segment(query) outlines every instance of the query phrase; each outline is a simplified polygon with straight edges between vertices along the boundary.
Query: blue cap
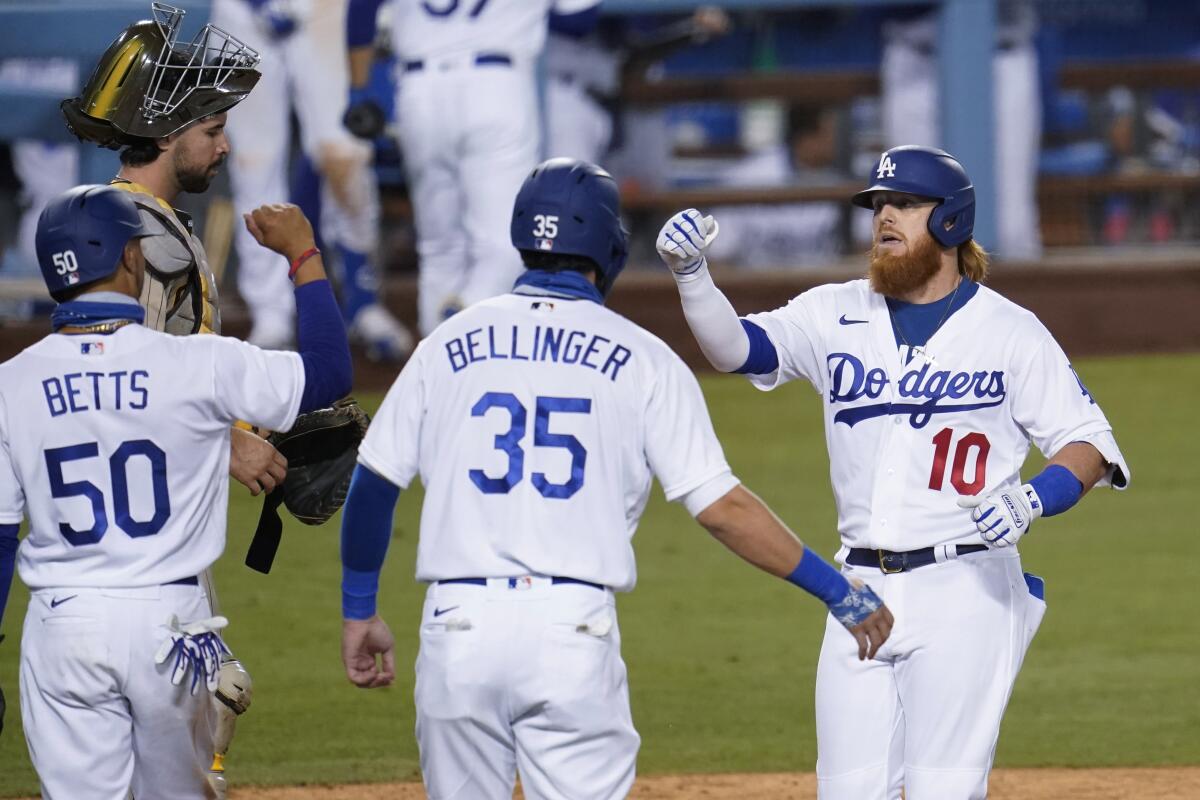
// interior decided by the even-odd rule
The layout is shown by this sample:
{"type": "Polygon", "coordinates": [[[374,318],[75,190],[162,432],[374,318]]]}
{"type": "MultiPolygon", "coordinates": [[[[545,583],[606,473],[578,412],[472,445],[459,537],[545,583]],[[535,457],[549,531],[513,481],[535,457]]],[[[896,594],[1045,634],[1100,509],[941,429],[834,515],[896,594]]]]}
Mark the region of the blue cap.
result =
{"type": "Polygon", "coordinates": [[[932,237],[944,247],[958,246],[971,238],[974,223],[975,197],[973,186],[961,163],[945,151],[911,144],[890,149],[882,154],[878,163],[873,169],[873,183],[866,189],[852,196],[852,204],[866,208],[872,208],[872,194],[883,191],[904,193],[941,200],[931,214],[928,227],[932,237]]]}
{"type": "Polygon", "coordinates": [[[40,215],[36,233],[36,252],[44,280],[51,296],[60,301],[70,291],[104,279],[115,273],[129,239],[151,234],[142,222],[136,203],[128,192],[106,185],[83,185],[66,191],[50,201],[40,215]]]}
{"type": "Polygon", "coordinates": [[[597,287],[606,296],[624,266],[628,255],[627,234],[621,223],[619,194],[615,180],[603,169],[591,163],[567,158],[554,158],[539,164],[524,182],[516,197],[510,232],[513,245],[519,250],[586,257],[595,263],[598,271],[597,287]]]}

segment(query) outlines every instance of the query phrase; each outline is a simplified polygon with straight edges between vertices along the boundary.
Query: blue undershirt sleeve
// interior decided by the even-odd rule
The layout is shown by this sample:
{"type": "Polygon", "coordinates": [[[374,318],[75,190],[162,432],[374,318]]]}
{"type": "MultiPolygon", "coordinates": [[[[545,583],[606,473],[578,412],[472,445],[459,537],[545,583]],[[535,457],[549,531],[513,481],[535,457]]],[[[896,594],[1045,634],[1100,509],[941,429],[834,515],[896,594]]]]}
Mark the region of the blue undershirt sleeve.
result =
{"type": "Polygon", "coordinates": [[[349,48],[356,48],[370,45],[375,41],[377,26],[377,14],[383,0],[349,0],[347,11],[347,23],[346,28],[347,44],[349,48]]]}
{"type": "Polygon", "coordinates": [[[745,319],[739,320],[750,342],[750,349],[745,362],[735,372],[739,374],[769,374],[779,369],[779,363],[777,351],[764,329],[755,323],[745,319]]]}
{"type": "Polygon", "coordinates": [[[570,14],[564,14],[550,13],[548,21],[549,31],[575,38],[581,38],[589,34],[595,27],[599,18],[599,3],[582,11],[570,14]]]}
{"type": "Polygon", "coordinates": [[[349,393],[352,387],[352,365],[345,326],[330,284],[326,279],[307,283],[295,289],[298,350],[304,365],[305,383],[299,408],[300,414],[326,407],[349,393]]]}
{"type": "Polygon", "coordinates": [[[15,560],[18,543],[18,537],[19,525],[13,524],[0,525],[0,623],[2,623],[14,571],[15,560]]]}
{"type": "Polygon", "coordinates": [[[342,590],[343,617],[347,619],[364,620],[375,616],[379,577],[390,541],[394,508],[401,491],[398,487],[360,463],[354,471],[343,512],[341,532],[341,557],[343,569],[342,590]]]}

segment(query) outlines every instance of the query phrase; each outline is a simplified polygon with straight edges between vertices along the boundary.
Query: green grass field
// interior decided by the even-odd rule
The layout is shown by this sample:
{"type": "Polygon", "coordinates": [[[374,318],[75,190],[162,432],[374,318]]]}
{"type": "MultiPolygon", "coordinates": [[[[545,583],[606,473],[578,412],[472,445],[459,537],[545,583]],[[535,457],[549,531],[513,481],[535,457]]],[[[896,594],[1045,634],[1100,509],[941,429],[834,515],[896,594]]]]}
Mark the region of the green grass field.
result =
{"type": "MultiPolygon", "coordinates": [[[[1082,360],[1076,366],[1113,423],[1134,477],[1130,492],[1097,491],[1065,517],[1040,522],[1021,546],[1026,569],[1046,576],[1049,611],[1027,658],[1002,730],[997,764],[1082,766],[1200,764],[1200,552],[1195,504],[1200,477],[1195,417],[1200,389],[1200,355],[1082,360]]],[[[666,504],[656,490],[635,540],[640,570],[639,588],[618,601],[635,718],[643,739],[639,773],[811,770],[815,763],[812,687],[824,616],[816,600],[745,565],[708,538],[680,507],[666,504]]],[[[272,575],[252,573],[241,564],[259,505],[234,486],[228,554],[217,570],[225,612],[233,621],[226,638],[255,676],[255,707],[242,719],[230,760],[230,782],[280,784],[418,779],[411,690],[422,590],[412,579],[420,493],[402,495],[383,583],[381,611],[398,637],[398,681],[389,690],[358,691],[345,680],[339,658],[340,609],[337,525],[314,529],[290,522],[272,575]]],[[[710,377],[702,381],[719,434],[737,474],[776,509],[802,537],[828,557],[836,550],[835,524],[817,396],[800,384],[764,396],[736,377],[710,377]]],[[[0,682],[9,694],[7,728],[0,740],[0,797],[34,793],[37,785],[22,741],[17,706],[17,642],[27,594],[17,586],[3,626],[10,639],[0,647],[0,682]]]]}

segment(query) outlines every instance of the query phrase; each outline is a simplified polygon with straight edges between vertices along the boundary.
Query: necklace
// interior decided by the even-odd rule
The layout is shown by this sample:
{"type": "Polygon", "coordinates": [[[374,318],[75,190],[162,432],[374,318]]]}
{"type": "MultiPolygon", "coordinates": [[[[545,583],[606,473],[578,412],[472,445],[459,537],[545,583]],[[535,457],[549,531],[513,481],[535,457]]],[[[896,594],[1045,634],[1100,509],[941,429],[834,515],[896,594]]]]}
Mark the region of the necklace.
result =
{"type": "Polygon", "coordinates": [[[72,325],[65,326],[54,332],[64,334],[107,334],[115,331],[133,322],[135,320],[123,319],[119,319],[91,325],[82,325],[78,326],[72,325]]]}
{"type": "Polygon", "coordinates": [[[928,353],[925,346],[945,322],[953,306],[956,295],[962,283],[961,274],[942,315],[927,339],[925,343],[914,347],[908,341],[892,310],[891,305],[887,306],[893,325],[903,344],[913,357],[919,356],[936,366],[936,362],[928,353]]]}

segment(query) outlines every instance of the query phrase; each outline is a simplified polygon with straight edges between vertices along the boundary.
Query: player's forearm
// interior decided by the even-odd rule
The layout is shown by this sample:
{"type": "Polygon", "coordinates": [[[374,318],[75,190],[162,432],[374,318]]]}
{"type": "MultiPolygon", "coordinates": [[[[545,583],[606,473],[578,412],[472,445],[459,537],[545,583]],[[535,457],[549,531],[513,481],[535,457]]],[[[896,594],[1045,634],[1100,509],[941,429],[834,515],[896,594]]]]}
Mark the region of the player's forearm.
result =
{"type": "Polygon", "coordinates": [[[350,392],[352,387],[352,366],[345,325],[328,280],[310,282],[295,288],[298,348],[304,367],[305,383],[299,409],[303,413],[327,406],[350,392]]]}
{"type": "Polygon", "coordinates": [[[362,89],[366,87],[370,78],[370,73],[374,60],[374,46],[365,46],[349,49],[348,56],[350,83],[351,89],[362,89]]]}
{"type": "Polygon", "coordinates": [[[1085,494],[1107,473],[1108,465],[1097,448],[1087,442],[1072,442],[1060,449],[1047,463],[1047,467],[1054,465],[1062,466],[1071,472],[1080,483],[1082,488],[1081,494],[1085,494]]]}
{"type": "Polygon", "coordinates": [[[343,568],[343,616],[347,619],[362,620],[369,619],[375,615],[379,575],[386,556],[391,534],[391,524],[400,489],[360,463],[354,471],[344,508],[341,532],[341,557],[343,568]]]}
{"type": "Polygon", "coordinates": [[[785,578],[792,573],[804,554],[804,545],[772,511],[755,494],[740,485],[730,491],[699,514],[696,519],[714,537],[737,555],[760,569],[781,578],[785,578]]]}
{"type": "Polygon", "coordinates": [[[685,319],[704,355],[715,368],[722,372],[735,372],[745,364],[750,353],[750,340],[733,306],[712,280],[706,265],[702,265],[694,274],[676,277],[685,319]]]}

